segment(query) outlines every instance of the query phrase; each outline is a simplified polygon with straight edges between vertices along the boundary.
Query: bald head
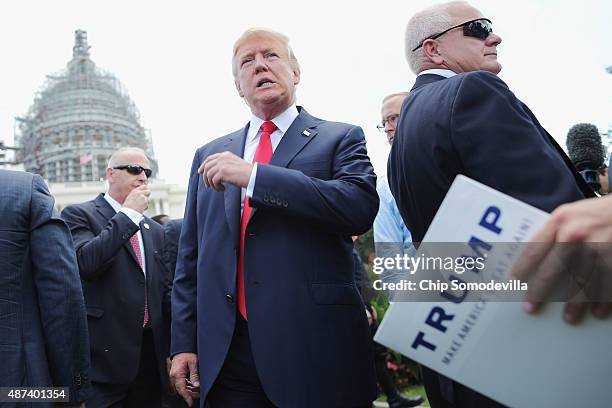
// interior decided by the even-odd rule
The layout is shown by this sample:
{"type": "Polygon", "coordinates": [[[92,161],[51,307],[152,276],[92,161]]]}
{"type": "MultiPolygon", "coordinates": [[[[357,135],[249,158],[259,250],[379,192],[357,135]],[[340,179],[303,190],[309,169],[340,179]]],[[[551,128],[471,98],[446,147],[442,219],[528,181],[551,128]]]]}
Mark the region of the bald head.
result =
{"type": "Polygon", "coordinates": [[[109,193],[111,197],[121,204],[132,190],[144,184],[148,184],[148,179],[144,171],[137,174],[130,172],[128,168],[121,168],[124,166],[139,166],[143,169],[150,169],[150,163],[142,149],[134,147],[126,147],[118,150],[110,157],[106,173],[109,186],[109,193]]]}
{"type": "Polygon", "coordinates": [[[145,160],[148,166],[149,162],[143,149],[136,147],[123,147],[113,153],[109,159],[108,166],[110,168],[120,165],[128,164],[132,164],[130,160],[145,160]]]}

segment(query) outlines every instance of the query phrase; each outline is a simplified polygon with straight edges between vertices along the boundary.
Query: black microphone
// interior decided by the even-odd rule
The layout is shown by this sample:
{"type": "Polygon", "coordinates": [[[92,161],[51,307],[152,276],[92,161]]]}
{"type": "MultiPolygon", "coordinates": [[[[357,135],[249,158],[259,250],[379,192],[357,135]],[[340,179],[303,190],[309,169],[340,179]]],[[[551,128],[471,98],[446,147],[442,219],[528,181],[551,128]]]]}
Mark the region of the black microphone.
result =
{"type": "Polygon", "coordinates": [[[603,166],[605,158],[605,152],[601,137],[597,128],[594,124],[581,123],[573,126],[568,132],[566,142],[569,156],[578,171],[589,185],[595,192],[599,193],[601,188],[598,170],[603,166]]]}

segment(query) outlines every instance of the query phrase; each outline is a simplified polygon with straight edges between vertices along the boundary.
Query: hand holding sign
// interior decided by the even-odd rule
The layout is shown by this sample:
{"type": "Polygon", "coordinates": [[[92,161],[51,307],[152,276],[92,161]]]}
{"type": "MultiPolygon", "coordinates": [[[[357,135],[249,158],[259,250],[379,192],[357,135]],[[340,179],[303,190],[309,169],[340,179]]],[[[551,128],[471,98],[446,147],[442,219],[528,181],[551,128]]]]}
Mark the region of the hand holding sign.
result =
{"type": "Polygon", "coordinates": [[[566,303],[563,318],[570,324],[577,324],[591,305],[593,316],[606,319],[612,309],[612,195],[605,198],[595,198],[564,205],[556,209],[546,223],[532,239],[515,265],[512,272],[513,277],[523,280],[530,278],[529,287],[524,306],[527,312],[534,313],[539,310],[546,296],[557,282],[566,279],[570,279],[576,295],[566,303]]]}

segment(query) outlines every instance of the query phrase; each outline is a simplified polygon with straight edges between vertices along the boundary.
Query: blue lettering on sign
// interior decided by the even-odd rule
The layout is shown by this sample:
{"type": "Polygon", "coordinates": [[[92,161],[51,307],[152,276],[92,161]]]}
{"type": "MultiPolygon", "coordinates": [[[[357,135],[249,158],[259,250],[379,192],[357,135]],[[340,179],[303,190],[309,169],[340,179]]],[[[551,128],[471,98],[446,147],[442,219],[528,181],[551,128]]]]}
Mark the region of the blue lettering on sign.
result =
{"type": "Polygon", "coordinates": [[[446,314],[444,310],[440,307],[436,306],[430,312],[426,320],[426,324],[427,324],[442,332],[446,332],[448,328],[443,325],[442,322],[448,320],[452,320],[454,317],[454,315],[446,314]]]}
{"type": "Polygon", "coordinates": [[[484,252],[481,252],[481,248],[488,252],[492,249],[492,245],[474,236],[472,236],[469,241],[468,244],[472,249],[479,257],[483,257],[485,256],[484,252]]]}
{"type": "Polygon", "coordinates": [[[486,209],[485,213],[481,219],[479,225],[499,235],[502,230],[497,224],[498,221],[501,215],[501,210],[497,207],[491,206],[486,209]]]}
{"type": "Polygon", "coordinates": [[[432,351],[435,351],[437,346],[436,345],[431,343],[424,340],[425,332],[424,334],[421,330],[416,337],[411,346],[413,349],[417,349],[421,345],[427,348],[432,351]]]}
{"type": "MultiPolygon", "coordinates": [[[[479,223],[480,226],[498,235],[501,233],[502,229],[498,226],[498,222],[501,216],[501,210],[495,206],[489,206],[485,211],[479,223]]],[[[485,252],[489,252],[492,248],[492,245],[475,236],[471,236],[468,243],[470,247],[478,257],[485,257],[485,252]]],[[[480,273],[480,270],[476,268],[472,268],[471,270],[476,273],[480,273]]]]}
{"type": "MultiPolygon", "coordinates": [[[[456,315],[446,314],[443,308],[437,306],[432,308],[425,322],[428,325],[444,333],[449,328],[445,326],[444,327],[443,322],[448,320],[449,321],[453,319],[456,315]]],[[[425,333],[420,331],[410,347],[416,349],[420,346],[424,346],[433,352],[436,348],[435,344],[430,343],[424,339],[425,333]]]]}
{"type": "MultiPolygon", "coordinates": [[[[502,232],[502,228],[498,225],[501,215],[501,211],[499,207],[493,206],[489,206],[485,211],[478,225],[498,235],[502,232]]],[[[447,331],[448,327],[443,324],[444,321],[450,321],[456,316],[451,314],[447,314],[442,307],[436,306],[431,309],[425,323],[429,326],[443,333],[447,331]]],[[[471,236],[468,242],[468,244],[475,254],[481,257],[485,256],[484,252],[488,252],[492,249],[492,245],[475,236],[471,236]]],[[[421,346],[435,352],[437,345],[425,340],[425,333],[420,330],[411,346],[414,350],[421,346]]],[[[456,296],[450,293],[445,292],[441,295],[453,303],[460,303],[464,301],[468,294],[466,289],[460,296],[456,296]]],[[[478,273],[479,269],[472,269],[473,272],[478,273]]],[[[460,278],[454,277],[458,281],[463,282],[460,278]]],[[[468,257],[468,255],[463,256],[468,257]]]]}

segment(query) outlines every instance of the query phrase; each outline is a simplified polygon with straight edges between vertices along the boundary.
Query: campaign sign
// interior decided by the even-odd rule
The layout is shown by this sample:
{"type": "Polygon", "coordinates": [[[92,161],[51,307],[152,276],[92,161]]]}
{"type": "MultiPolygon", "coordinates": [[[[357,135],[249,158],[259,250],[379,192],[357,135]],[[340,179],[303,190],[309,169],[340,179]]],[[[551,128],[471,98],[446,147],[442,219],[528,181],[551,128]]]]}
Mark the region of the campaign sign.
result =
{"type": "MultiPolygon", "coordinates": [[[[510,407],[537,407],[574,408],[579,406],[600,407],[612,406],[612,320],[596,320],[589,316],[577,326],[567,325],[562,319],[563,302],[548,303],[538,315],[528,315],[522,309],[520,300],[502,302],[485,296],[471,297],[466,292],[454,297],[441,290],[434,298],[429,292],[426,299],[422,292],[407,292],[402,299],[391,304],[375,336],[376,341],[460,383],[510,407]]],[[[438,247],[427,243],[461,242],[486,259],[488,274],[486,280],[508,281],[513,263],[521,252],[509,250],[509,243],[527,242],[546,221],[548,214],[466,177],[457,176],[425,236],[416,256],[425,257],[448,255],[431,253],[438,247]]],[[[479,281],[483,277],[468,270],[460,276],[463,281],[479,281]]],[[[415,275],[422,280],[429,271],[417,271],[415,275]]]]}

